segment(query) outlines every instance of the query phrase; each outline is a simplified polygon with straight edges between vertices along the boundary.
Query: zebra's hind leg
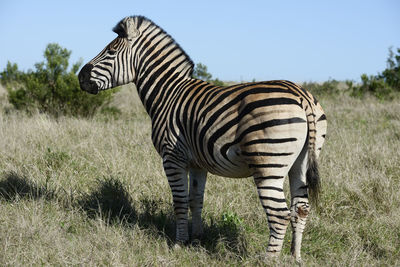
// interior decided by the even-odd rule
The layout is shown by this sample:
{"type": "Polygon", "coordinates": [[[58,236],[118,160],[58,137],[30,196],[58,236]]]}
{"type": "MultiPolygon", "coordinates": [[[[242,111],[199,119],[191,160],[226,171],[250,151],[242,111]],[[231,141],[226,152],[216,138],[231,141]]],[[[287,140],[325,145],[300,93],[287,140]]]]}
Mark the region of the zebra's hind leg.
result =
{"type": "Polygon", "coordinates": [[[204,192],[206,182],[206,178],[207,172],[203,170],[197,169],[190,169],[189,174],[190,179],[189,202],[191,212],[192,216],[192,239],[198,239],[203,233],[203,228],[201,216],[203,206],[204,192]]]}
{"type": "Polygon", "coordinates": [[[307,145],[305,145],[303,149],[293,165],[289,172],[289,176],[291,196],[291,221],[293,233],[292,239],[291,250],[292,255],[295,257],[296,261],[301,262],[301,245],[303,232],[306,224],[306,220],[310,210],[306,180],[307,164],[308,153],[307,150],[307,145]]]}
{"type": "MultiPolygon", "coordinates": [[[[164,163],[164,168],[172,194],[175,214],[176,220],[176,240],[177,244],[182,243],[187,243],[189,239],[188,230],[188,182],[187,173],[186,169],[174,164],[172,164],[168,161],[169,164],[164,163]]],[[[176,246],[179,247],[179,245],[176,246]]]]}
{"type": "MultiPolygon", "coordinates": [[[[287,206],[283,190],[283,186],[284,178],[286,174],[282,175],[267,168],[258,169],[254,175],[254,179],[261,203],[266,213],[270,232],[270,236],[267,251],[267,256],[275,256],[279,255],[282,248],[284,238],[288,224],[290,220],[290,212],[287,206]]],[[[277,167],[272,164],[269,168],[276,169],[277,167]]]]}

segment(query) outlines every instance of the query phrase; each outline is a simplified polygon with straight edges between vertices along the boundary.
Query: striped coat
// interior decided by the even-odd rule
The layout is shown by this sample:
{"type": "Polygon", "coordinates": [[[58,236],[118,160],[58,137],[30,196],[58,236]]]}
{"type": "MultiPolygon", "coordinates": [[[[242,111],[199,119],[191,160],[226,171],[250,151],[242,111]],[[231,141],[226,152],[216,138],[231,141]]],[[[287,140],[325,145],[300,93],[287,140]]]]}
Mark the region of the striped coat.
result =
{"type": "Polygon", "coordinates": [[[326,134],[326,117],[319,103],[308,91],[289,81],[274,81],[247,83],[226,87],[218,87],[204,81],[192,78],[193,63],[180,46],[163,30],[147,18],[140,16],[123,18],[113,30],[119,35],[97,56],[83,67],[79,74],[80,85],[83,90],[95,94],[102,90],[131,82],[135,83],[142,102],[152,121],[152,142],[163,160],[163,166],[172,192],[176,219],[176,238],[179,243],[189,241],[188,224],[188,208],[192,214],[192,238],[197,238],[202,234],[201,213],[203,206],[203,198],[207,171],[222,176],[240,178],[253,176],[261,203],[266,213],[270,232],[267,254],[276,255],[280,252],[287,226],[290,220],[293,230],[292,253],[299,261],[302,235],[310,208],[308,194],[316,199],[319,187],[319,178],[317,162],[326,134]],[[288,174],[290,183],[291,205],[287,207],[283,190],[283,181],[288,174]]]}

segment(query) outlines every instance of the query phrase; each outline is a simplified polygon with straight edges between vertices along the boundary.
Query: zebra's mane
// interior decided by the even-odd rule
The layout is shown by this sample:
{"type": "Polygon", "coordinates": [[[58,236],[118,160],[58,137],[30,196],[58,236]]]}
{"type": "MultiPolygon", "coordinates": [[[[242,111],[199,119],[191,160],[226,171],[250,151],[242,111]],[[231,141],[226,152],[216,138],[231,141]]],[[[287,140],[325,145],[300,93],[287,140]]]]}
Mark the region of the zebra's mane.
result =
{"type": "Polygon", "coordinates": [[[194,68],[194,64],[192,60],[188,55],[176,41],[164,30],[159,26],[145,16],[139,16],[141,15],[137,16],[131,16],[123,19],[119,22],[117,24],[112,30],[116,33],[121,37],[127,37],[127,34],[124,22],[127,18],[132,18],[136,23],[136,27],[138,30],[143,23],[144,22],[146,22],[159,29],[160,29],[160,33],[164,34],[169,38],[172,40],[172,44],[182,51],[182,53],[186,58],[190,67],[190,76],[192,76],[192,73],[194,68]]]}

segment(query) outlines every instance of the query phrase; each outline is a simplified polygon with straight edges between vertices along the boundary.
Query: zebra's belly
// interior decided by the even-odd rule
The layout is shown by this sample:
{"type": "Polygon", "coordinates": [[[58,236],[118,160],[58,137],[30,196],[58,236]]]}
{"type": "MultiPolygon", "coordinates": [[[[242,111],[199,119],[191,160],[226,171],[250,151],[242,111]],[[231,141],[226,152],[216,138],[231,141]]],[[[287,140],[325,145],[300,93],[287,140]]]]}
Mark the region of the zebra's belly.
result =
{"type": "Polygon", "coordinates": [[[227,166],[227,168],[221,169],[214,169],[208,171],[216,175],[233,178],[245,178],[251,176],[252,174],[247,164],[238,161],[236,165],[227,166]]]}
{"type": "MultiPolygon", "coordinates": [[[[248,177],[252,175],[252,173],[247,164],[242,157],[241,152],[238,146],[234,145],[229,148],[224,154],[218,153],[219,152],[214,153],[214,159],[210,165],[210,163],[202,162],[198,165],[202,168],[213,174],[226,177],[237,178],[243,178],[248,177]]],[[[218,149],[214,151],[219,151],[218,149]]]]}

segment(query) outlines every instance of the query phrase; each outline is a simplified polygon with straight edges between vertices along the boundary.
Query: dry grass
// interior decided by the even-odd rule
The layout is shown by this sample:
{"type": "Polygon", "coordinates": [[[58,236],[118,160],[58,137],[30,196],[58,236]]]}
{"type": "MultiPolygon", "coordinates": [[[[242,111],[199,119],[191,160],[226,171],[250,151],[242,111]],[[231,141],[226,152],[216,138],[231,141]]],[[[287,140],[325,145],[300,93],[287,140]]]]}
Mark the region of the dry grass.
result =
{"type": "MultiPolygon", "coordinates": [[[[191,264],[204,266],[237,265],[264,265],[263,255],[268,237],[267,223],[251,179],[227,179],[209,175],[206,190],[204,216],[206,233],[200,245],[173,250],[174,228],[170,191],[162,170],[161,162],[150,141],[150,123],[132,87],[125,87],[118,93],[115,103],[122,111],[120,118],[115,119],[100,115],[92,119],[81,119],[65,117],[56,120],[40,113],[32,116],[0,110],[0,249],[0,266],[42,265],[183,266],[191,264]]],[[[329,119],[328,139],[320,160],[323,189],[318,212],[312,211],[304,238],[303,257],[306,265],[345,266],[400,265],[400,259],[400,138],[400,105],[396,102],[381,103],[373,99],[359,100],[344,96],[321,100],[329,119]]],[[[289,233],[286,240],[282,257],[269,262],[270,265],[294,265],[289,255],[289,233]]],[[[4,94],[0,91],[0,100],[3,107],[7,104],[4,94]]]]}

